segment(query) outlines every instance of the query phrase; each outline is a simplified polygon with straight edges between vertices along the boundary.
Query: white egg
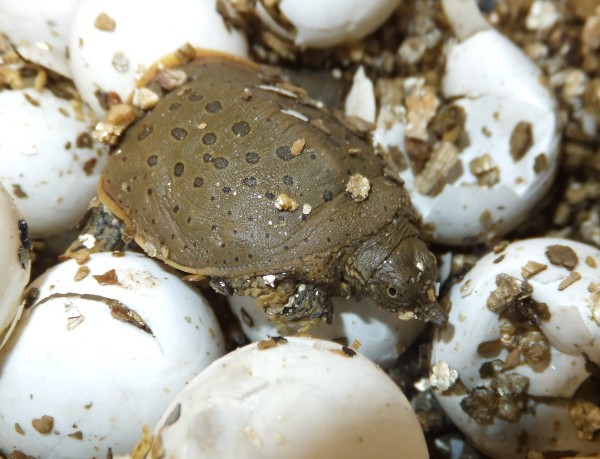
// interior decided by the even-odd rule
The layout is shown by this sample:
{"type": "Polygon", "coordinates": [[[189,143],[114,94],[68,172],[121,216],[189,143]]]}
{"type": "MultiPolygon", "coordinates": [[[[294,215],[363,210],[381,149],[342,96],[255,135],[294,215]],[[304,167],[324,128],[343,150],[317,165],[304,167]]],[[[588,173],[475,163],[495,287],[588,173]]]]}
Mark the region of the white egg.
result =
{"type": "MultiPolygon", "coordinates": [[[[443,140],[433,145],[424,167],[416,172],[409,166],[400,173],[416,207],[432,230],[435,241],[446,244],[464,245],[503,235],[524,221],[551,186],[557,170],[560,137],[558,116],[553,95],[543,83],[541,70],[518,48],[498,32],[489,29],[476,32],[461,42],[451,44],[447,49],[442,91],[446,100],[452,100],[453,118],[464,115],[464,129],[467,141],[457,147],[454,143],[443,140]]],[[[423,78],[409,78],[404,83],[405,104],[399,107],[389,106],[381,107],[374,139],[385,147],[398,147],[403,154],[406,164],[411,164],[405,141],[427,142],[428,138],[427,126],[438,112],[441,103],[434,91],[427,86],[423,78]]],[[[477,30],[481,23],[472,26],[477,30]]]]}
{"type": "Polygon", "coordinates": [[[137,78],[156,61],[189,43],[195,47],[218,50],[245,57],[247,53],[246,38],[238,30],[228,28],[216,10],[216,0],[173,0],[166,4],[157,0],[132,0],[124,2],[119,0],[107,0],[100,2],[93,0],[80,0],[73,21],[70,40],[71,66],[74,81],[83,98],[100,118],[105,113],[97,99],[97,92],[115,92],[124,102],[134,89],[137,78]]]}
{"type": "Polygon", "coordinates": [[[0,4],[0,31],[6,35],[23,57],[53,70],[68,77],[70,73],[68,62],[68,38],[72,19],[77,0],[55,0],[51,1],[35,0],[20,1],[16,0],[3,0],[0,4]]]}
{"type": "Polygon", "coordinates": [[[0,91],[0,122],[4,133],[0,141],[0,159],[2,163],[0,178],[12,196],[28,223],[33,237],[44,237],[56,234],[74,226],[84,214],[91,199],[95,195],[98,178],[106,158],[105,147],[94,142],[90,134],[89,120],[81,119],[81,115],[68,100],[57,97],[48,88],[40,92],[33,89],[0,91]]]}
{"type": "Polygon", "coordinates": [[[132,448],[144,424],[154,424],[174,396],[201,370],[224,353],[223,337],[212,311],[198,291],[154,260],[139,254],[96,253],[83,265],[71,259],[52,268],[33,282],[28,289],[26,309],[14,333],[0,354],[0,444],[5,451],[19,450],[35,457],[80,459],[106,456],[110,447],[115,454],[127,452],[132,448]]]}
{"type": "Polygon", "coordinates": [[[218,360],[201,373],[173,400],[154,430],[154,440],[148,458],[166,457],[179,459],[230,458],[261,459],[280,458],[349,459],[410,457],[416,459],[428,457],[423,434],[415,414],[401,390],[387,375],[368,359],[340,345],[326,341],[298,337],[251,344],[235,351],[218,360]]]}
{"type": "Polygon", "coordinates": [[[22,310],[21,299],[24,289],[29,280],[31,267],[29,249],[23,245],[28,243],[22,239],[27,237],[27,227],[11,196],[0,181],[0,350],[8,338],[22,310]]]}
{"type": "Polygon", "coordinates": [[[384,22],[399,5],[400,0],[373,0],[366,2],[359,0],[322,0],[318,1],[294,0],[280,0],[276,5],[283,18],[279,22],[277,17],[270,14],[263,1],[258,2],[256,7],[259,18],[275,32],[283,37],[292,41],[299,47],[324,48],[352,42],[359,40],[372,32],[384,22]]]}
{"type": "Polygon", "coordinates": [[[587,361],[596,362],[600,361],[600,250],[588,245],[559,238],[538,238],[513,242],[500,252],[486,255],[457,283],[451,287],[448,297],[450,307],[448,325],[435,331],[431,352],[431,383],[436,389],[436,396],[447,414],[481,451],[493,457],[514,457],[529,450],[568,450],[591,452],[598,449],[600,442],[583,440],[591,418],[571,418],[569,412],[578,408],[576,400],[585,399],[582,386],[590,376],[587,361]],[[548,428],[555,422],[561,424],[559,429],[548,428]]]}
{"type": "MultiPolygon", "coordinates": [[[[424,322],[415,320],[400,320],[397,313],[392,313],[376,306],[370,299],[357,300],[332,297],[334,311],[332,324],[320,323],[312,327],[307,333],[314,337],[343,343],[354,348],[382,367],[391,367],[397,359],[424,329],[424,322]]],[[[232,309],[239,319],[245,334],[252,341],[260,341],[273,336],[289,336],[300,332],[302,325],[286,324],[278,324],[270,321],[268,315],[261,309],[258,301],[252,298],[233,295],[229,300],[232,309]]]]}

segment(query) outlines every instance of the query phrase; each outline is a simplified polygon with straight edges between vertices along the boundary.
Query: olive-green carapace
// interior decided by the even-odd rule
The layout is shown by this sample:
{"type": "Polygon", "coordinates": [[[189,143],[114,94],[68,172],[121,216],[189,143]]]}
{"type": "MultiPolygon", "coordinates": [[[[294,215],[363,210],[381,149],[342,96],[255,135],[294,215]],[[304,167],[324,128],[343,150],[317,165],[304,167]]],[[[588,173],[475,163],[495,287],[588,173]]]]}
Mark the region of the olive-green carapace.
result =
{"type": "Polygon", "coordinates": [[[434,284],[436,274],[435,259],[420,238],[419,219],[402,184],[384,175],[384,163],[364,137],[306,95],[302,89],[261,70],[256,64],[223,55],[200,56],[171,70],[185,74],[184,82],[168,91],[161,86],[160,72],[146,84],[148,89],[161,95],[160,101],[131,126],[111,154],[99,186],[99,198],[123,221],[138,244],[148,253],[197,278],[208,277],[219,291],[263,297],[266,308],[287,320],[314,320],[330,316],[330,295],[368,295],[388,310],[413,310],[416,316],[438,323],[443,315],[435,301],[434,284]]]}

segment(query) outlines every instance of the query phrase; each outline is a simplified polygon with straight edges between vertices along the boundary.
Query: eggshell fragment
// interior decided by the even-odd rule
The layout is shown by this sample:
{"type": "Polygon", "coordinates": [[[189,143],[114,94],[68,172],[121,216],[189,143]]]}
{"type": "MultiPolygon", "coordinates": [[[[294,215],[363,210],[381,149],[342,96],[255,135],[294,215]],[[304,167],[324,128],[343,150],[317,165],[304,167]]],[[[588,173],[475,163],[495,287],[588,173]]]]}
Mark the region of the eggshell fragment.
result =
{"type": "Polygon", "coordinates": [[[10,195],[0,181],[0,350],[10,334],[14,323],[20,315],[22,309],[21,298],[24,289],[29,280],[31,267],[28,240],[27,226],[10,195]]]}
{"type": "Polygon", "coordinates": [[[74,81],[83,98],[100,118],[104,115],[104,109],[97,99],[103,97],[101,93],[115,93],[124,102],[134,89],[137,78],[158,59],[183,47],[187,44],[200,48],[219,50],[245,57],[247,53],[247,44],[244,36],[235,29],[228,29],[221,16],[216,12],[216,0],[189,1],[185,0],[172,0],[167,6],[158,0],[144,1],[130,1],[108,0],[101,2],[93,0],[81,0],[77,7],[70,36],[71,66],[74,81]]]}
{"type": "Polygon", "coordinates": [[[74,226],[84,214],[90,201],[95,194],[98,178],[106,157],[105,148],[93,141],[89,129],[90,121],[71,101],[55,96],[48,88],[39,92],[30,88],[25,89],[0,91],[0,123],[3,127],[3,135],[0,141],[0,159],[2,163],[0,179],[14,198],[17,205],[27,221],[33,237],[44,237],[56,234],[74,226]]]}
{"type": "Polygon", "coordinates": [[[78,458],[106,457],[110,447],[115,454],[129,452],[144,424],[154,424],[167,405],[182,387],[212,361],[224,353],[223,338],[213,313],[197,291],[159,263],[142,255],[130,253],[125,254],[95,253],[84,265],[71,259],[54,267],[33,282],[27,292],[27,308],[14,333],[0,355],[0,444],[5,452],[19,450],[27,454],[47,458],[78,458]]]}
{"type": "Polygon", "coordinates": [[[322,459],[387,458],[408,457],[417,459],[428,457],[423,435],[416,417],[404,395],[392,380],[368,359],[346,347],[326,341],[304,338],[269,339],[241,348],[216,361],[198,376],[173,400],[154,430],[154,440],[148,458],[262,458],[307,458],[322,459]]]}
{"type": "MultiPolygon", "coordinates": [[[[332,324],[318,323],[307,332],[314,337],[338,342],[354,348],[382,367],[391,367],[405,350],[424,329],[424,322],[415,320],[399,320],[397,315],[376,306],[371,300],[365,299],[360,300],[332,297],[334,312],[332,324]]],[[[229,300],[232,309],[239,319],[245,334],[251,341],[260,341],[273,336],[287,336],[297,334],[302,327],[294,324],[278,324],[270,321],[267,314],[261,310],[257,300],[252,298],[233,295],[229,300]]]]}
{"type": "Polygon", "coordinates": [[[68,77],[71,75],[68,64],[68,37],[72,19],[77,0],[54,0],[50,1],[36,0],[21,1],[15,0],[3,0],[0,4],[0,31],[5,34],[25,59],[32,61],[68,77]]]}
{"type": "Polygon", "coordinates": [[[595,452],[600,446],[599,441],[584,441],[583,427],[576,425],[569,414],[577,400],[585,399],[580,389],[590,376],[588,361],[597,362],[600,357],[600,250],[589,245],[558,238],[537,238],[513,242],[501,251],[483,256],[468,273],[450,289],[447,299],[450,306],[448,325],[434,332],[431,353],[431,383],[437,389],[435,394],[447,414],[481,451],[495,458],[523,456],[527,450],[595,452]],[[488,414],[477,412],[483,410],[484,405],[490,409],[488,414]],[[517,390],[524,383],[526,388],[517,390]]]}
{"type": "Polygon", "coordinates": [[[278,5],[279,10],[291,26],[283,26],[278,23],[277,18],[271,17],[260,1],[257,5],[257,11],[263,22],[285,38],[293,40],[296,45],[301,47],[324,48],[355,41],[360,39],[371,33],[385,21],[399,5],[400,0],[372,0],[368,2],[357,0],[322,0],[318,1],[294,0],[279,0],[278,5]]]}

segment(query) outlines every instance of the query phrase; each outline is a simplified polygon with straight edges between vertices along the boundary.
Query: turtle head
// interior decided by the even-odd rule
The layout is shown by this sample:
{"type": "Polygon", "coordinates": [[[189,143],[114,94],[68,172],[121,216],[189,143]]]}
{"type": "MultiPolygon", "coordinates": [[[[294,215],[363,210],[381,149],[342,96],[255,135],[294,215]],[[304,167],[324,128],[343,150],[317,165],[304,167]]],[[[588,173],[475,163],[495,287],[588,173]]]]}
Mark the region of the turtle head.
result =
{"type": "Polygon", "coordinates": [[[435,283],[437,276],[437,267],[436,260],[423,241],[416,237],[409,237],[400,241],[386,259],[376,268],[368,282],[371,297],[383,308],[395,312],[400,312],[402,317],[412,317],[432,323],[437,326],[442,325],[446,320],[446,314],[436,300],[435,283]],[[413,313],[408,315],[402,314],[406,312],[413,313]]]}

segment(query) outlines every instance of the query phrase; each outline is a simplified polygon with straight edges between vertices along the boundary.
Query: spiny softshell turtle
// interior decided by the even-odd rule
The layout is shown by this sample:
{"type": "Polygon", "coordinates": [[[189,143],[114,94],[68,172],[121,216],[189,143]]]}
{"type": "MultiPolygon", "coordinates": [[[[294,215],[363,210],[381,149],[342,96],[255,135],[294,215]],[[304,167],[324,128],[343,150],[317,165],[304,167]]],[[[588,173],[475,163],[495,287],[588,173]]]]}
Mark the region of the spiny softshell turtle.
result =
{"type": "Polygon", "coordinates": [[[145,87],[161,97],[155,107],[143,113],[127,131],[111,155],[99,184],[99,199],[126,224],[127,231],[149,255],[156,257],[198,279],[209,277],[214,288],[222,293],[248,295],[261,299],[268,313],[284,321],[313,321],[331,317],[330,295],[367,296],[386,309],[440,324],[446,319],[433,293],[437,262],[421,239],[418,217],[402,184],[384,175],[384,163],[367,142],[329,112],[317,106],[302,90],[262,72],[260,67],[250,62],[219,54],[205,53],[168,71],[185,75],[182,84],[167,91],[159,70],[145,87]]]}

